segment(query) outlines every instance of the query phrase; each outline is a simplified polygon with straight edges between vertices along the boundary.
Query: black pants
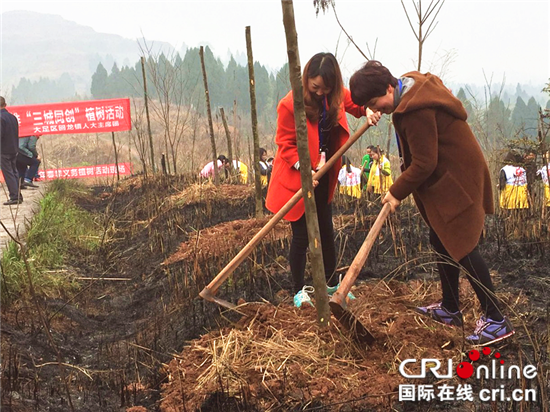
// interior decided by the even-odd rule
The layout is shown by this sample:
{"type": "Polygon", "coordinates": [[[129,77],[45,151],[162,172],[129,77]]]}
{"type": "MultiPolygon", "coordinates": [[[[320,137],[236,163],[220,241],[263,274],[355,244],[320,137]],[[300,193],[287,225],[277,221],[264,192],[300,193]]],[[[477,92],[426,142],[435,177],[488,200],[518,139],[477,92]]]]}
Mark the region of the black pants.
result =
{"type": "Polygon", "coordinates": [[[440,256],[438,256],[438,269],[441,281],[443,297],[442,304],[447,310],[454,312],[459,311],[459,281],[460,265],[464,268],[468,275],[468,279],[475,292],[477,297],[486,316],[496,321],[502,320],[502,314],[499,308],[499,302],[494,292],[494,288],[487,265],[481,256],[477,246],[465,257],[457,263],[451,258],[435,232],[430,227],[430,242],[435,250],[440,256]]]}
{"type": "Polygon", "coordinates": [[[9,196],[10,200],[23,199],[19,192],[18,173],[16,167],[16,160],[17,154],[2,154],[0,158],[0,164],[2,173],[9,192],[9,196]]]}
{"type": "MultiPolygon", "coordinates": [[[[338,284],[338,279],[334,273],[336,266],[336,253],[334,239],[334,234],[332,216],[332,206],[328,202],[328,176],[326,175],[321,178],[317,187],[314,192],[317,210],[319,228],[320,234],[325,275],[329,286],[334,286],[338,284]]],[[[308,237],[305,212],[302,217],[295,222],[291,222],[292,234],[292,240],[289,255],[289,261],[294,285],[295,293],[301,290],[305,284],[304,277],[306,262],[306,258],[309,241],[308,237]]]]}
{"type": "Polygon", "coordinates": [[[41,161],[36,158],[32,158],[19,154],[18,153],[16,164],[20,183],[22,183],[25,178],[32,182],[39,168],[41,161]]]}

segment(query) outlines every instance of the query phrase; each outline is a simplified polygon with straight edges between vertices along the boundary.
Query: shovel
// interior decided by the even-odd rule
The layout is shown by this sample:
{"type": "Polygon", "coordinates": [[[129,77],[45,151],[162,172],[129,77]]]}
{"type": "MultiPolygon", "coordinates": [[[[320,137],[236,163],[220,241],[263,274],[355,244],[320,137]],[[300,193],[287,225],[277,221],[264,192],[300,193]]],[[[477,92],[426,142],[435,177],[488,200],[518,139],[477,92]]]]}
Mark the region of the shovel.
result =
{"type": "MultiPolygon", "coordinates": [[[[218,304],[229,309],[233,309],[237,306],[232,303],[215,296],[219,288],[227,278],[246,258],[254,249],[257,245],[269,232],[298,202],[302,197],[302,189],[299,189],[297,193],[269,220],[266,224],[220,272],[198,295],[204,299],[218,304]]],[[[365,122],[346,142],[313,176],[313,180],[319,180],[361,136],[370,126],[365,122]]]]}
{"type": "Polygon", "coordinates": [[[347,305],[346,298],[360,271],[366,262],[370,251],[385,221],[391,210],[390,204],[385,204],[376,219],[360,249],[350,266],[340,284],[338,290],[334,293],[329,302],[332,314],[336,317],[342,326],[352,332],[353,336],[360,342],[370,345],[374,342],[374,337],[356,317],[347,309],[347,305]]]}

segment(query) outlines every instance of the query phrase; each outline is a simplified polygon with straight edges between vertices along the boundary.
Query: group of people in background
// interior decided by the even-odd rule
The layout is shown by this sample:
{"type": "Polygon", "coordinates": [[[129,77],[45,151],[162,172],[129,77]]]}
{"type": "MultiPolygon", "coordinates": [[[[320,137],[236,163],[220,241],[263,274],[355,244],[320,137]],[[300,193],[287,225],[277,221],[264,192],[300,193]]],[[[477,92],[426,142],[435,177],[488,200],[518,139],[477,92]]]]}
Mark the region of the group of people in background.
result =
{"type": "Polygon", "coordinates": [[[510,210],[517,210],[528,209],[534,204],[535,185],[537,181],[541,181],[544,187],[544,199],[543,203],[545,207],[550,207],[550,199],[549,176],[550,164],[547,152],[541,165],[537,164],[537,157],[535,153],[531,151],[522,156],[518,151],[510,150],[504,158],[504,165],[501,169],[499,175],[499,182],[498,186],[500,191],[499,204],[501,209],[510,210]]]}
{"type": "MultiPolygon", "coordinates": [[[[218,156],[217,161],[218,173],[220,173],[223,178],[230,178],[231,174],[231,170],[238,171],[238,181],[242,184],[247,184],[249,180],[249,170],[248,166],[239,160],[230,161],[224,154],[218,156]]],[[[271,176],[272,164],[273,158],[268,156],[266,149],[260,147],[259,152],[260,162],[259,160],[260,180],[263,188],[267,186],[271,176]]],[[[207,179],[213,178],[214,174],[214,162],[212,161],[205,165],[198,175],[202,178],[207,179]]]]}
{"type": "Polygon", "coordinates": [[[365,191],[368,195],[373,193],[378,199],[387,192],[393,183],[390,161],[380,148],[370,145],[362,159],[361,168],[354,167],[348,156],[343,156],[342,161],[342,166],[338,176],[339,188],[339,192],[348,196],[360,199],[365,191]]]}
{"type": "Polygon", "coordinates": [[[37,175],[41,160],[36,148],[39,135],[31,136],[27,136],[19,138],[19,126],[17,118],[6,110],[7,105],[4,97],[0,96],[0,166],[8,191],[9,198],[3,205],[16,205],[23,202],[22,189],[33,188],[39,188],[32,182],[37,175]]]}

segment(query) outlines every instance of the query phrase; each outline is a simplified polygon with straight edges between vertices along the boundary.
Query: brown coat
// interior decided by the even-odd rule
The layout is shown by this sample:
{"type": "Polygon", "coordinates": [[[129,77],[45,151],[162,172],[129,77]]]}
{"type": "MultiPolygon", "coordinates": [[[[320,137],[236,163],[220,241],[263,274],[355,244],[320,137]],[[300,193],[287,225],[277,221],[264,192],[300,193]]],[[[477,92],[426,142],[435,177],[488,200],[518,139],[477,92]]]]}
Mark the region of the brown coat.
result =
{"type": "Polygon", "coordinates": [[[473,250],[478,243],[483,229],[485,215],[494,213],[491,178],[483,153],[474,135],[466,121],[467,115],[462,103],[446,88],[438,77],[429,73],[410,72],[403,76],[415,79],[414,85],[402,95],[401,100],[393,113],[393,122],[398,136],[403,159],[402,168],[403,172],[390,189],[393,196],[401,200],[412,194],[424,219],[435,232],[453,259],[460,260],[473,250]]]}

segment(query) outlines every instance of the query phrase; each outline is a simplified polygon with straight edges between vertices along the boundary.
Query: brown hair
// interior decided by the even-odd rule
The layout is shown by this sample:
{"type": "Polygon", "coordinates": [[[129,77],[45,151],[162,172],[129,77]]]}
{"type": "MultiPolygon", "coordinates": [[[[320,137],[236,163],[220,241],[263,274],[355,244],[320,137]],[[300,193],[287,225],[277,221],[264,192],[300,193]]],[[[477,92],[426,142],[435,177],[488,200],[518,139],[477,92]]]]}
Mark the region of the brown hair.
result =
{"type": "Polygon", "coordinates": [[[506,154],[504,158],[504,163],[514,165],[512,166],[517,166],[522,163],[523,159],[521,155],[517,152],[513,150],[509,150],[506,154]]]}
{"type": "Polygon", "coordinates": [[[374,60],[370,60],[360,69],[354,73],[350,79],[350,88],[352,100],[356,105],[363,106],[368,103],[371,99],[385,95],[387,91],[388,86],[396,87],[399,81],[393,76],[389,70],[378,61],[374,60]]]}
{"type": "Polygon", "coordinates": [[[310,95],[308,87],[308,79],[321,76],[326,87],[332,89],[327,96],[328,105],[327,110],[327,115],[328,125],[332,126],[336,125],[339,119],[340,108],[343,100],[343,84],[342,77],[338,62],[333,54],[329,53],[318,53],[310,59],[304,68],[304,74],[302,78],[304,94],[305,109],[307,118],[313,122],[318,121],[322,110],[323,102],[315,99],[310,95]]]}

